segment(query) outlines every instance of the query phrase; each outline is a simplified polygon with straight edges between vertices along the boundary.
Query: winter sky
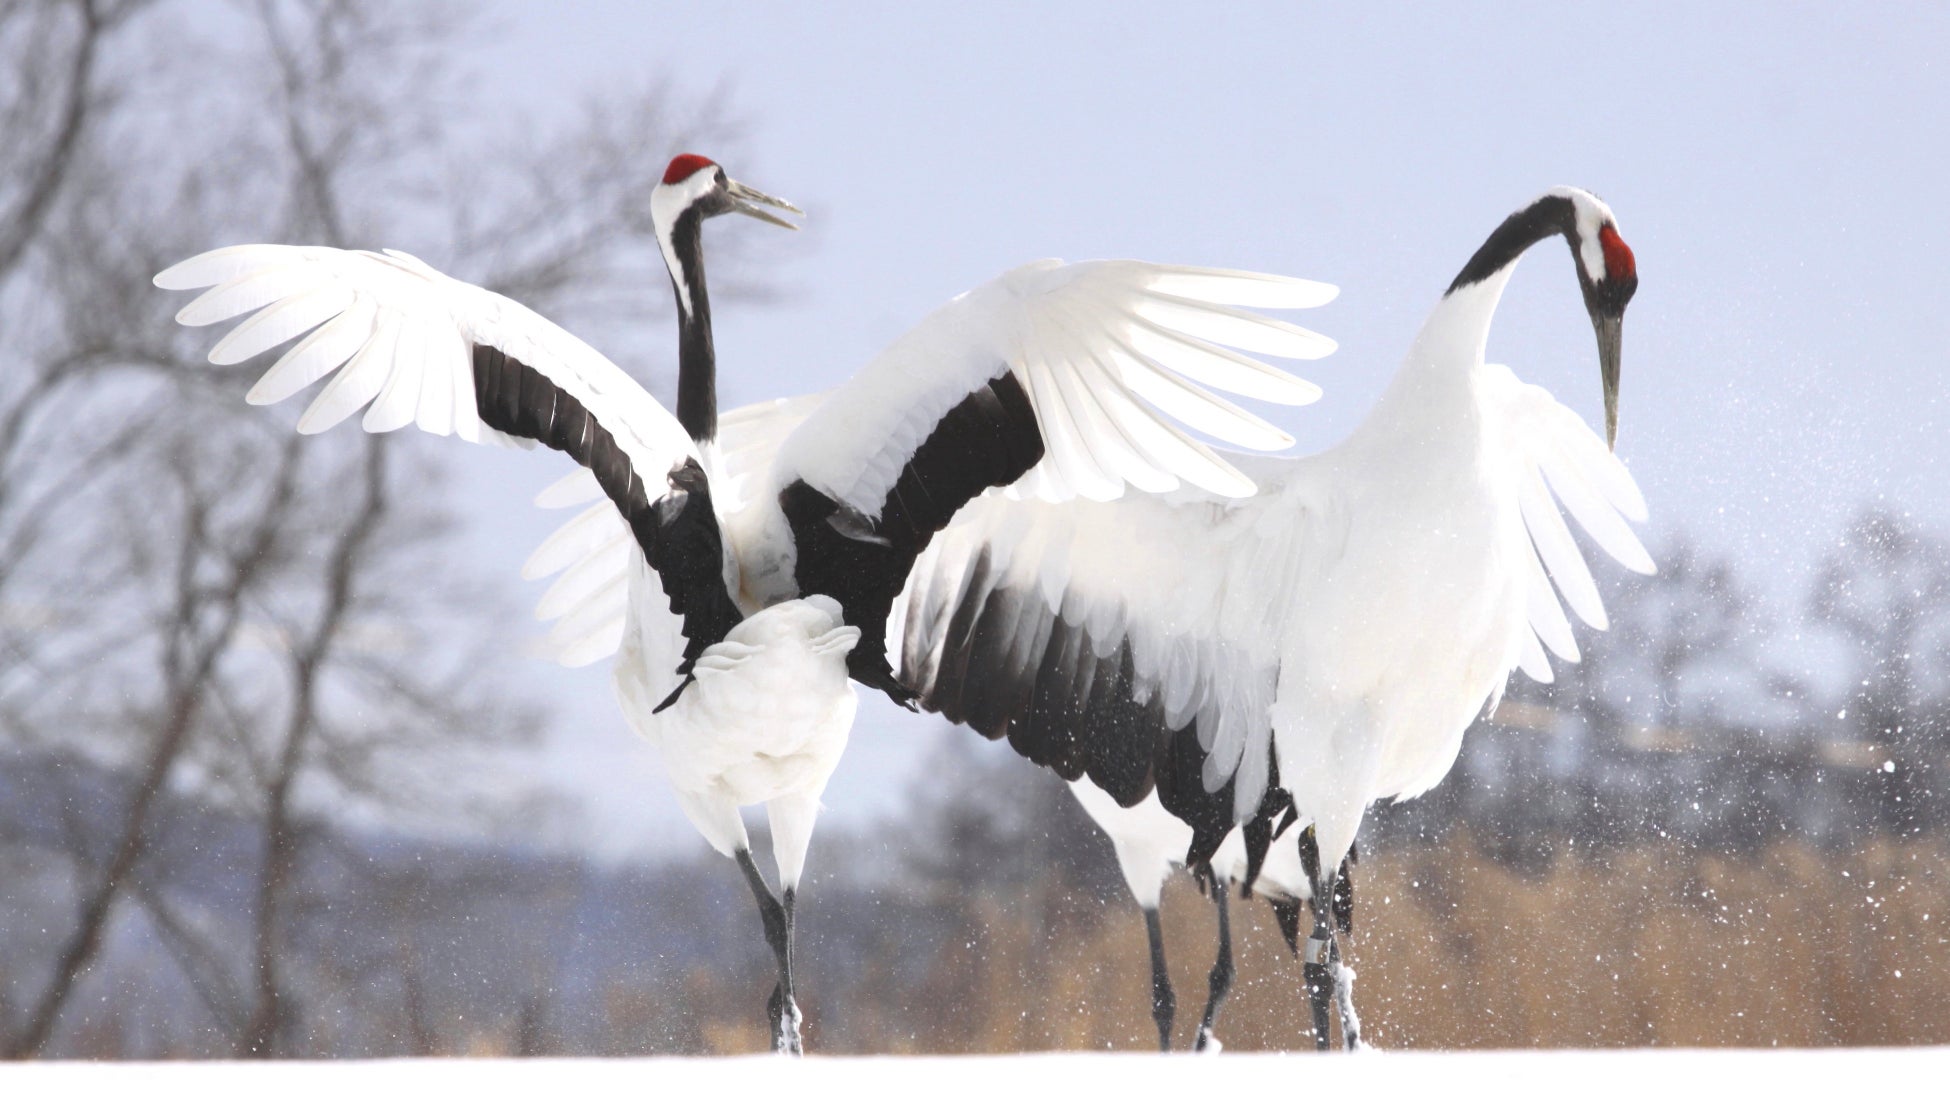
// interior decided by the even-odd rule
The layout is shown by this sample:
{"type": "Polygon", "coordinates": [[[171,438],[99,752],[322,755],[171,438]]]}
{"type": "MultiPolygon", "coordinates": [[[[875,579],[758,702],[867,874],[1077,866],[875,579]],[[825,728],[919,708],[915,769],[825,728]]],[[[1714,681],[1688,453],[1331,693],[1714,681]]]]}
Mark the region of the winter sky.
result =
{"type": "MultiPolygon", "coordinates": [[[[834,386],[912,322],[952,295],[1032,258],[1126,257],[1279,271],[1338,283],[1341,299],[1296,319],[1339,340],[1340,353],[1301,369],[1328,392],[1317,406],[1271,411],[1311,452],[1342,438],[1371,406],[1435,297],[1501,217],[1553,183],[1582,184],[1610,201],[1643,280],[1626,320],[1620,448],[1651,502],[1653,551],[1684,529],[1773,596],[1775,617],[1793,625],[1811,568],[1859,506],[1876,499],[1950,530],[1946,430],[1950,276],[1936,221],[1950,173],[1949,6],[1591,5],[1010,4],[505,3],[490,10],[485,46],[460,62],[483,70],[482,97],[544,118],[597,91],[639,88],[660,77],[689,90],[723,85],[749,129],[742,163],[715,149],[644,148],[649,159],[684,150],[720,155],[731,175],[807,208],[807,231],[790,235],[734,218],[712,224],[705,242],[746,233],[748,261],[774,268],[784,300],[722,303],[714,316],[725,405],[834,386]]],[[[644,748],[626,733],[600,668],[569,674],[538,666],[535,677],[582,716],[551,753],[550,770],[579,795],[606,849],[697,849],[644,748]]],[[[1510,286],[1489,351],[1596,423],[1600,410],[1595,348],[1563,247],[1551,243],[1531,256],[1510,286]]],[[[870,701],[826,800],[832,819],[861,819],[901,803],[900,784],[947,731],[870,701]]],[[[562,470],[538,461],[531,481],[483,487],[474,502],[484,557],[517,568],[550,519],[505,513],[562,470]]]]}

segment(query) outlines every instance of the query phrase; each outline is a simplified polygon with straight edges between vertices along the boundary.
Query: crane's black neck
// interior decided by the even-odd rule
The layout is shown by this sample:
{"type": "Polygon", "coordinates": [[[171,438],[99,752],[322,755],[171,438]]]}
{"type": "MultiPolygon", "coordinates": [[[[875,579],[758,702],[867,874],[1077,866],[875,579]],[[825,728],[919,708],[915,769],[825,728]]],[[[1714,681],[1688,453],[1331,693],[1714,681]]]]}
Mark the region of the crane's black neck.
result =
{"type": "Polygon", "coordinates": [[[671,250],[675,263],[670,273],[677,298],[680,326],[679,368],[676,416],[693,440],[701,445],[715,439],[718,421],[714,345],[701,242],[702,213],[694,207],[680,214],[671,228],[671,250]]]}
{"type": "Polygon", "coordinates": [[[1512,214],[1486,239],[1445,292],[1445,296],[1465,287],[1481,282],[1512,264],[1533,244],[1551,235],[1563,235],[1575,251],[1577,244],[1576,209],[1571,199],[1560,194],[1544,195],[1525,208],[1512,214]]]}

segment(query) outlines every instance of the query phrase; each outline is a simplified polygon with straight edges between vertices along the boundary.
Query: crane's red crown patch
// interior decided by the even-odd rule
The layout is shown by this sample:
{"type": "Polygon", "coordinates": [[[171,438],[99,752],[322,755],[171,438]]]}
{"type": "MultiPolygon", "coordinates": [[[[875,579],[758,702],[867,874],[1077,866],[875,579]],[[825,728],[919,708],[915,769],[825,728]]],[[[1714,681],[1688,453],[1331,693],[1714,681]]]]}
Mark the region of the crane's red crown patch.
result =
{"type": "Polygon", "coordinates": [[[714,161],[699,155],[686,153],[678,155],[671,160],[663,177],[663,183],[668,184],[678,183],[699,171],[717,166],[714,161]]]}
{"type": "Polygon", "coordinates": [[[1635,277],[1635,259],[1632,251],[1624,242],[1613,225],[1605,224],[1598,234],[1604,258],[1607,278],[1614,281],[1635,277]]]}

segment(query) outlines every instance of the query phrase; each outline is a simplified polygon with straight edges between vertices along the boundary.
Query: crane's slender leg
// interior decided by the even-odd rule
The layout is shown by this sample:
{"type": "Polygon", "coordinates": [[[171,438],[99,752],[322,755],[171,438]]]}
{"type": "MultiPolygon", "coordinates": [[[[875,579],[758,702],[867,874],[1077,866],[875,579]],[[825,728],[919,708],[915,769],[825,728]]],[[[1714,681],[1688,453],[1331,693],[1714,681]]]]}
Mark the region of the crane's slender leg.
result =
{"type": "MultiPolygon", "coordinates": [[[[1334,950],[1334,934],[1330,903],[1323,903],[1316,899],[1310,902],[1314,914],[1314,929],[1303,945],[1302,951],[1304,980],[1313,1018],[1313,1034],[1317,1051],[1328,1051],[1331,1041],[1329,1004],[1334,995],[1335,984],[1331,968],[1334,950]]],[[[1314,887],[1314,895],[1331,894],[1326,884],[1317,878],[1314,887]]]]}
{"type": "Polygon", "coordinates": [[[1160,1050],[1165,1053],[1171,1051],[1171,1033],[1175,1016],[1175,995],[1171,986],[1165,958],[1159,911],[1155,905],[1143,909],[1149,939],[1152,973],[1152,1015],[1159,1032],[1160,1050]]]}
{"type": "Polygon", "coordinates": [[[1208,876],[1212,896],[1216,905],[1219,941],[1217,954],[1208,979],[1208,1000],[1195,1045],[1195,1050],[1217,1052],[1221,1046],[1214,1033],[1218,1013],[1233,985],[1235,971],[1229,922],[1229,888],[1210,876],[1210,867],[1204,869],[1208,876]]]}
{"type": "Polygon", "coordinates": [[[1353,899],[1350,866],[1359,858],[1351,836],[1358,821],[1358,812],[1347,828],[1346,854],[1341,864],[1329,871],[1323,866],[1316,826],[1309,826],[1298,838],[1302,864],[1312,883],[1310,905],[1314,912],[1314,929],[1302,950],[1304,978],[1313,1015],[1316,1049],[1325,1052],[1332,1043],[1327,1010],[1331,1000],[1340,1018],[1344,1046],[1351,1051],[1361,1048],[1360,1023],[1351,998],[1355,972],[1344,963],[1337,933],[1337,921],[1351,929],[1353,899]]]}
{"type": "Polygon", "coordinates": [[[781,976],[778,990],[782,997],[778,1030],[782,1035],[783,1047],[774,1047],[796,1057],[804,1053],[801,1033],[802,1015],[796,1002],[792,964],[792,946],[794,938],[796,887],[784,887],[782,891],[782,909],[784,924],[784,947],[781,953],[781,976]]]}
{"type": "Polygon", "coordinates": [[[795,916],[796,898],[819,808],[819,791],[824,785],[823,778],[818,785],[781,796],[766,802],[783,901],[784,949],[781,954],[780,1005],[780,1029],[786,1049],[796,1055],[802,1052],[801,1028],[802,1018],[797,1006],[793,975],[792,947],[795,936],[795,916]]]}
{"type": "MultiPolygon", "coordinates": [[[[1305,943],[1303,971],[1314,1018],[1314,1032],[1317,1050],[1327,1051],[1331,1042],[1328,1014],[1330,1000],[1340,1020],[1343,1044],[1347,1051],[1359,1050],[1362,1045],[1359,1018],[1352,1000],[1355,971],[1344,963],[1335,925],[1334,902],[1311,901],[1315,915],[1315,930],[1305,943]]],[[[1334,880],[1316,880],[1315,895],[1334,895],[1334,880]]]]}
{"type": "Polygon", "coordinates": [[[758,869],[748,848],[739,848],[734,855],[759,907],[767,942],[774,951],[779,970],[779,981],[768,1001],[767,1011],[773,1037],[773,1051],[796,1056],[800,1054],[799,1012],[792,994],[790,956],[793,890],[786,888],[784,904],[774,896],[758,869]]]}
{"type": "MultiPolygon", "coordinates": [[[[1354,1006],[1352,995],[1355,972],[1344,960],[1341,947],[1336,946],[1334,958],[1336,1008],[1340,1018],[1344,1044],[1347,1050],[1359,1050],[1362,1045],[1360,1020],[1354,1006]]],[[[1335,889],[1332,893],[1332,907],[1341,936],[1351,948],[1353,927],[1353,896],[1352,867],[1358,860],[1358,847],[1352,844],[1336,875],[1335,889]]]]}
{"type": "Polygon", "coordinates": [[[1312,893],[1308,903],[1314,914],[1314,929],[1299,950],[1303,961],[1303,976],[1313,1020],[1313,1034],[1317,1051],[1327,1051],[1331,1042],[1329,1003],[1333,997],[1335,985],[1330,966],[1334,959],[1334,910],[1332,900],[1323,901],[1322,896],[1334,896],[1332,881],[1334,873],[1323,871],[1315,825],[1309,825],[1297,838],[1302,865],[1310,880],[1312,893]]]}

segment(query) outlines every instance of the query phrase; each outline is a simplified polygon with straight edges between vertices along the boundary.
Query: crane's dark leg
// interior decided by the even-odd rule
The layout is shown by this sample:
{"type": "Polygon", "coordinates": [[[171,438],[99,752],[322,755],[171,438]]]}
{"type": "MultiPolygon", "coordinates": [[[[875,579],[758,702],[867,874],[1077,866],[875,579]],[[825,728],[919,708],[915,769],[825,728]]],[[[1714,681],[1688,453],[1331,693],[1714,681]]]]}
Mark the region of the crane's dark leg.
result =
{"type": "MultiPolygon", "coordinates": [[[[1235,971],[1229,922],[1229,889],[1214,879],[1210,881],[1210,890],[1216,906],[1219,941],[1217,954],[1208,979],[1208,1000],[1195,1045],[1195,1051],[1220,1051],[1220,1045],[1214,1034],[1217,1015],[1233,985],[1235,971]]],[[[1209,866],[1203,871],[1210,872],[1209,866]]]]}
{"type": "Polygon", "coordinates": [[[1171,1051],[1171,1035],[1175,1014],[1175,995],[1171,986],[1166,965],[1159,911],[1156,907],[1143,909],[1149,939],[1152,973],[1152,1015],[1159,1032],[1160,1050],[1165,1053],[1171,1051]]]}
{"type": "Polygon", "coordinates": [[[1351,867],[1358,859],[1358,852],[1351,842],[1343,863],[1331,872],[1324,871],[1314,828],[1310,826],[1299,837],[1299,852],[1313,889],[1314,933],[1306,940],[1303,952],[1303,971],[1314,1020],[1314,1033],[1317,1050],[1326,1051],[1332,1041],[1328,1026],[1328,1004],[1331,1000],[1341,1020],[1344,1047],[1351,1051],[1361,1048],[1360,1022],[1352,1001],[1354,971],[1344,964],[1336,933],[1337,922],[1351,929],[1353,909],[1351,867]]]}
{"type": "Polygon", "coordinates": [[[782,994],[781,1025],[784,1047],[780,1049],[793,1056],[801,1055],[803,1051],[801,1032],[802,1016],[797,1005],[793,979],[792,950],[795,933],[795,912],[796,888],[783,888],[782,910],[784,922],[784,948],[782,952],[780,987],[782,994]]]}
{"type": "MultiPolygon", "coordinates": [[[[1314,913],[1314,930],[1302,945],[1303,972],[1306,990],[1311,1007],[1315,1045],[1318,1051],[1327,1051],[1331,1041],[1329,1006],[1334,995],[1335,983],[1331,968],[1334,948],[1331,904],[1316,901],[1310,903],[1314,913]]],[[[1330,894],[1324,882],[1316,880],[1315,895],[1330,894]]]]}
{"type": "Polygon", "coordinates": [[[786,888],[784,903],[775,898],[756,865],[748,849],[739,849],[735,856],[759,907],[767,943],[774,951],[779,971],[779,980],[768,1000],[767,1011],[773,1037],[773,1051],[796,1056],[802,1052],[799,1027],[800,1016],[793,993],[790,956],[793,919],[794,891],[786,888]]]}
{"type": "MultiPolygon", "coordinates": [[[[1345,963],[1338,944],[1334,954],[1335,1000],[1341,1024],[1344,1045],[1349,1051],[1358,1050],[1362,1045],[1360,1022],[1353,1003],[1352,994],[1355,972],[1345,963]]],[[[1352,845],[1336,876],[1335,889],[1331,894],[1334,916],[1342,935],[1351,945],[1353,925],[1353,887],[1351,875],[1352,867],[1358,860],[1358,847],[1352,845]]]]}
{"type": "Polygon", "coordinates": [[[1327,1051],[1331,1042],[1329,1003],[1334,995],[1335,986],[1331,968],[1334,957],[1333,902],[1322,902],[1320,897],[1333,895],[1331,879],[1334,874],[1323,872],[1314,826],[1309,825],[1298,837],[1298,845],[1303,867],[1311,881],[1313,897],[1308,903],[1314,914],[1314,931],[1301,945],[1304,981],[1313,1019],[1313,1033],[1317,1051],[1327,1051]]]}

